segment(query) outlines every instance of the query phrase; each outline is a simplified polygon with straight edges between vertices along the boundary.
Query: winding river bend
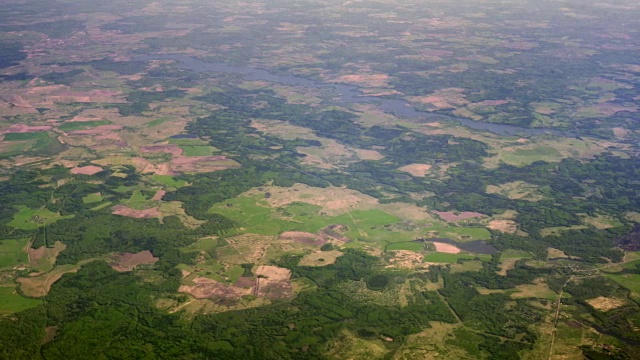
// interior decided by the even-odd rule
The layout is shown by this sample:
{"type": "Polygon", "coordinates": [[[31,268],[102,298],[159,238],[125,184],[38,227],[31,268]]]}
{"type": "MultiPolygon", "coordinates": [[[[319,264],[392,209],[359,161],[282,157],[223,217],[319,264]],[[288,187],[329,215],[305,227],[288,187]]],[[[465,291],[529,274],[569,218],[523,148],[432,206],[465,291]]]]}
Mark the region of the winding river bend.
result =
{"type": "Polygon", "coordinates": [[[382,111],[401,117],[415,119],[423,119],[427,121],[440,121],[450,123],[457,123],[476,130],[488,131],[498,135],[509,136],[530,136],[544,134],[566,137],[575,137],[575,134],[554,129],[542,128],[525,128],[516,126],[478,121],[449,115],[431,113],[417,110],[404,100],[369,96],[363,95],[359,87],[351,85],[321,82],[294,75],[278,75],[263,69],[244,66],[235,66],[220,62],[207,62],[188,55],[176,54],[141,55],[133,59],[137,61],[164,60],[176,60],[180,68],[196,72],[216,72],[241,75],[248,80],[256,80],[272,82],[286,85],[313,88],[328,89],[336,94],[336,101],[347,104],[368,103],[377,105],[382,111]]]}

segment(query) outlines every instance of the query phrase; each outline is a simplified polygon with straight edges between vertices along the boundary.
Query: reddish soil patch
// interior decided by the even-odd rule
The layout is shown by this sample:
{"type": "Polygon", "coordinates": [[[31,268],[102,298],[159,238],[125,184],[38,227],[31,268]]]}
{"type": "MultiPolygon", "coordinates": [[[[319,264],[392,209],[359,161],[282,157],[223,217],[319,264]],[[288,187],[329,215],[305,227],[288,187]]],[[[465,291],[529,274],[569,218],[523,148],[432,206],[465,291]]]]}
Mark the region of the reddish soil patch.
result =
{"type": "Polygon", "coordinates": [[[82,130],[78,130],[70,132],[69,134],[74,135],[103,135],[108,132],[122,129],[122,125],[102,125],[94,128],[82,130]]]}
{"type": "Polygon", "coordinates": [[[241,288],[248,288],[253,289],[257,281],[253,278],[247,277],[240,277],[234,285],[235,286],[241,288]]]}
{"type": "Polygon", "coordinates": [[[28,255],[31,264],[37,264],[38,260],[42,259],[47,253],[47,248],[46,246],[42,246],[36,249],[32,248],[29,245],[28,250],[28,255]]]}
{"type": "Polygon", "coordinates": [[[276,266],[269,266],[263,265],[265,266],[258,266],[255,272],[256,275],[261,276],[272,281],[285,281],[290,279],[291,275],[291,270],[283,268],[276,266]]]}
{"type": "Polygon", "coordinates": [[[282,240],[290,240],[299,243],[307,244],[315,246],[321,246],[329,242],[335,242],[346,243],[351,240],[347,237],[340,234],[346,230],[344,225],[333,224],[326,227],[317,234],[302,232],[291,231],[280,234],[279,239],[282,240]]]}
{"type": "Polygon", "coordinates": [[[136,157],[131,159],[137,170],[144,174],[149,173],[154,173],[160,175],[177,175],[178,173],[174,171],[168,163],[157,164],[153,164],[149,161],[141,157],[136,157]]]}
{"type": "Polygon", "coordinates": [[[515,233],[518,229],[517,224],[515,221],[506,219],[497,219],[489,222],[488,226],[487,226],[489,229],[496,230],[507,233],[515,233]]]}
{"type": "Polygon", "coordinates": [[[461,250],[455,246],[453,245],[448,244],[439,242],[433,242],[437,252],[446,253],[456,254],[461,252],[461,250]]]}
{"type": "Polygon", "coordinates": [[[171,160],[171,166],[173,170],[180,172],[205,172],[228,169],[235,166],[229,164],[227,158],[224,156],[206,156],[190,157],[181,156],[175,157],[171,160]]]}
{"type": "Polygon", "coordinates": [[[121,272],[131,271],[139,265],[146,264],[152,264],[158,261],[160,258],[154,257],[151,252],[147,250],[136,253],[123,253],[116,256],[114,260],[110,265],[114,270],[121,272]]]}
{"type": "Polygon", "coordinates": [[[593,299],[587,300],[585,301],[595,309],[605,312],[612,310],[627,304],[625,300],[617,298],[609,298],[601,296],[593,299]]]}
{"type": "Polygon", "coordinates": [[[142,147],[141,146],[140,151],[144,153],[155,153],[159,152],[166,153],[170,153],[173,157],[177,157],[182,155],[183,151],[182,148],[181,148],[176,145],[155,145],[153,146],[148,146],[142,147]]]}
{"type": "Polygon", "coordinates": [[[570,327],[576,329],[581,329],[583,327],[579,322],[575,321],[565,321],[565,324],[570,327]]]}
{"type": "Polygon", "coordinates": [[[616,137],[622,138],[626,137],[629,133],[630,131],[627,129],[619,127],[616,127],[612,129],[613,132],[616,137]]]}
{"type": "Polygon", "coordinates": [[[165,190],[158,190],[154,196],[153,196],[151,200],[154,201],[161,201],[163,196],[167,193],[166,192],[165,190]]]}
{"type": "Polygon", "coordinates": [[[5,133],[21,133],[38,132],[47,131],[52,129],[52,126],[31,126],[24,124],[12,124],[8,129],[1,132],[0,133],[4,134],[5,133]]]}
{"type": "Polygon", "coordinates": [[[462,212],[458,213],[450,212],[446,212],[434,211],[440,218],[448,222],[453,222],[465,219],[481,217],[486,217],[486,215],[480,213],[474,212],[462,212]]]}
{"type": "Polygon", "coordinates": [[[394,257],[389,260],[390,264],[386,267],[410,268],[419,267],[423,265],[423,261],[424,255],[420,254],[413,251],[403,250],[396,250],[392,252],[394,257]]]}
{"type": "Polygon", "coordinates": [[[627,107],[611,103],[604,103],[598,104],[595,108],[598,113],[608,116],[615,115],[616,113],[626,111],[631,112],[635,112],[639,109],[635,106],[631,106],[627,107]]]}
{"type": "Polygon", "coordinates": [[[27,108],[35,108],[35,107],[23,98],[21,96],[15,95],[9,98],[8,102],[14,106],[16,107],[27,108]]]}
{"type": "Polygon", "coordinates": [[[397,169],[403,171],[407,172],[416,177],[425,177],[429,172],[432,167],[432,165],[426,164],[419,164],[415,163],[417,164],[410,164],[399,168],[397,169]]]}
{"type": "Polygon", "coordinates": [[[290,281],[291,271],[288,269],[275,266],[259,266],[255,272],[258,277],[256,280],[256,286],[254,290],[254,295],[272,299],[280,299],[289,297],[293,295],[293,288],[290,281]]]}
{"type": "Polygon", "coordinates": [[[45,103],[71,102],[88,103],[92,102],[101,103],[121,103],[126,102],[120,98],[120,92],[109,90],[92,90],[88,92],[80,92],[70,91],[60,91],[55,95],[45,96],[45,103]]]}
{"type": "Polygon", "coordinates": [[[45,328],[45,334],[42,340],[41,344],[43,345],[50,342],[54,340],[56,336],[58,328],[57,326],[49,326],[45,328]]]}
{"type": "Polygon", "coordinates": [[[71,174],[76,174],[93,175],[99,172],[103,171],[103,168],[96,166],[86,166],[82,167],[76,167],[70,170],[71,174]]]}
{"type": "Polygon", "coordinates": [[[412,100],[424,105],[429,105],[437,110],[451,108],[456,108],[468,104],[468,101],[463,94],[465,90],[461,88],[447,88],[439,90],[428,96],[422,97],[414,97],[412,100]]]}
{"type": "Polygon", "coordinates": [[[345,243],[352,241],[347,237],[341,234],[348,230],[346,226],[338,224],[334,224],[328,226],[321,230],[319,235],[322,240],[326,242],[335,241],[345,243]]]}
{"type": "Polygon", "coordinates": [[[160,217],[162,214],[158,208],[153,208],[142,210],[137,210],[133,209],[121,204],[112,207],[112,214],[118,215],[135,218],[153,218],[160,217]]]}
{"type": "Polygon", "coordinates": [[[203,277],[196,277],[193,281],[194,285],[181,285],[178,291],[181,292],[188,293],[197,299],[217,298],[232,299],[237,299],[243,296],[252,294],[254,290],[251,288],[245,288],[226,285],[215,280],[203,277]]]}
{"type": "Polygon", "coordinates": [[[507,100],[486,100],[476,103],[470,104],[470,107],[475,106],[481,107],[490,106],[497,106],[509,103],[511,101],[507,100]]]}
{"type": "Polygon", "coordinates": [[[337,78],[333,80],[334,82],[345,83],[351,83],[360,84],[371,87],[384,87],[388,86],[389,76],[385,74],[376,74],[362,75],[352,74],[350,75],[344,75],[337,78]]]}
{"type": "Polygon", "coordinates": [[[318,235],[310,233],[304,232],[289,231],[284,233],[280,234],[279,239],[282,240],[289,240],[300,243],[319,246],[320,246],[327,242],[321,240],[318,235]]]}
{"type": "Polygon", "coordinates": [[[55,242],[53,247],[42,246],[36,249],[35,249],[30,246],[29,245],[27,249],[29,261],[32,267],[39,267],[39,265],[42,265],[40,260],[47,258],[50,262],[52,267],[55,260],[59,253],[66,249],[66,245],[58,241],[55,242]]]}

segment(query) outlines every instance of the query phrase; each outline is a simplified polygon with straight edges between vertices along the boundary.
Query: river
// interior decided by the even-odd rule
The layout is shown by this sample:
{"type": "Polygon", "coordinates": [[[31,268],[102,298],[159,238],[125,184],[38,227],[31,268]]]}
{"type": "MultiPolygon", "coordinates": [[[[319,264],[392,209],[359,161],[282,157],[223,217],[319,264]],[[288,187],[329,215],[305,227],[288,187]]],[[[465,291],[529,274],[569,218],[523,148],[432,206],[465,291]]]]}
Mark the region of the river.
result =
{"type": "Polygon", "coordinates": [[[576,137],[575,133],[546,128],[526,128],[510,125],[485,122],[443,114],[431,113],[417,110],[405,100],[364,95],[358,86],[315,81],[295,75],[278,75],[263,69],[244,66],[235,66],[220,62],[214,62],[204,61],[191,56],[179,54],[158,54],[156,55],[145,55],[134,58],[135,61],[165,60],[174,60],[178,62],[178,66],[182,69],[198,72],[216,72],[241,75],[248,80],[257,80],[277,83],[285,85],[323,89],[328,89],[336,94],[335,101],[347,104],[367,103],[374,104],[385,112],[400,117],[411,119],[422,119],[427,122],[439,121],[453,124],[457,123],[476,130],[488,131],[498,135],[507,136],[530,136],[544,134],[566,137],[576,137]]]}

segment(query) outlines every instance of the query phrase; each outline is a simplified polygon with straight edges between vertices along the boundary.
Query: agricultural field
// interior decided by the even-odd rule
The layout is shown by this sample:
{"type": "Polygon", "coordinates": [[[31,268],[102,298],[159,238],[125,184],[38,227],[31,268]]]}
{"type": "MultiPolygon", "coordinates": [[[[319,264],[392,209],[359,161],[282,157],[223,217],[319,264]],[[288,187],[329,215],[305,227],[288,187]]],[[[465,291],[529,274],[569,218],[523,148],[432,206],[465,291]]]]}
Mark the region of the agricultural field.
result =
{"type": "Polygon", "coordinates": [[[36,229],[40,227],[45,226],[59,220],[72,217],[74,215],[62,216],[47,209],[30,209],[24,206],[20,206],[12,221],[8,223],[8,225],[17,229],[21,229],[25,230],[36,229]]]}
{"type": "Polygon", "coordinates": [[[492,0],[480,2],[323,1],[181,2],[140,0],[101,3],[7,0],[0,15],[0,193],[0,359],[32,358],[347,359],[632,359],[638,352],[640,320],[640,151],[639,98],[640,5],[628,0],[579,3],[492,0]],[[103,341],[121,338],[125,328],[128,341],[103,341]]]}

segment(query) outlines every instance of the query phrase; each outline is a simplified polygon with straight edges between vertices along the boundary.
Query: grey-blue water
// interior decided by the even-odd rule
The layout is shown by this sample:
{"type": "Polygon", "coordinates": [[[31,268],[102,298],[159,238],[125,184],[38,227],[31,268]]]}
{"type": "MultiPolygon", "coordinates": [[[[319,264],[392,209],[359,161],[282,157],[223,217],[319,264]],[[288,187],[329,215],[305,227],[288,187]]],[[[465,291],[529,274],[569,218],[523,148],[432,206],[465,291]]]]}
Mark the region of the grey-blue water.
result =
{"type": "Polygon", "coordinates": [[[399,117],[412,119],[421,118],[427,121],[439,121],[451,123],[457,123],[476,130],[488,131],[498,135],[509,136],[529,136],[545,134],[567,137],[575,137],[575,134],[554,129],[542,128],[525,128],[516,126],[478,121],[449,115],[430,113],[417,110],[404,100],[398,99],[376,97],[363,95],[358,86],[320,82],[293,75],[278,75],[263,69],[244,66],[235,66],[220,62],[208,62],[187,55],[175,54],[159,54],[155,55],[145,55],[134,58],[138,61],[161,60],[167,59],[177,61],[179,68],[197,72],[217,72],[242,75],[246,80],[256,80],[272,82],[292,86],[327,89],[336,93],[335,100],[346,104],[361,103],[371,103],[377,105],[381,110],[399,117]]]}

